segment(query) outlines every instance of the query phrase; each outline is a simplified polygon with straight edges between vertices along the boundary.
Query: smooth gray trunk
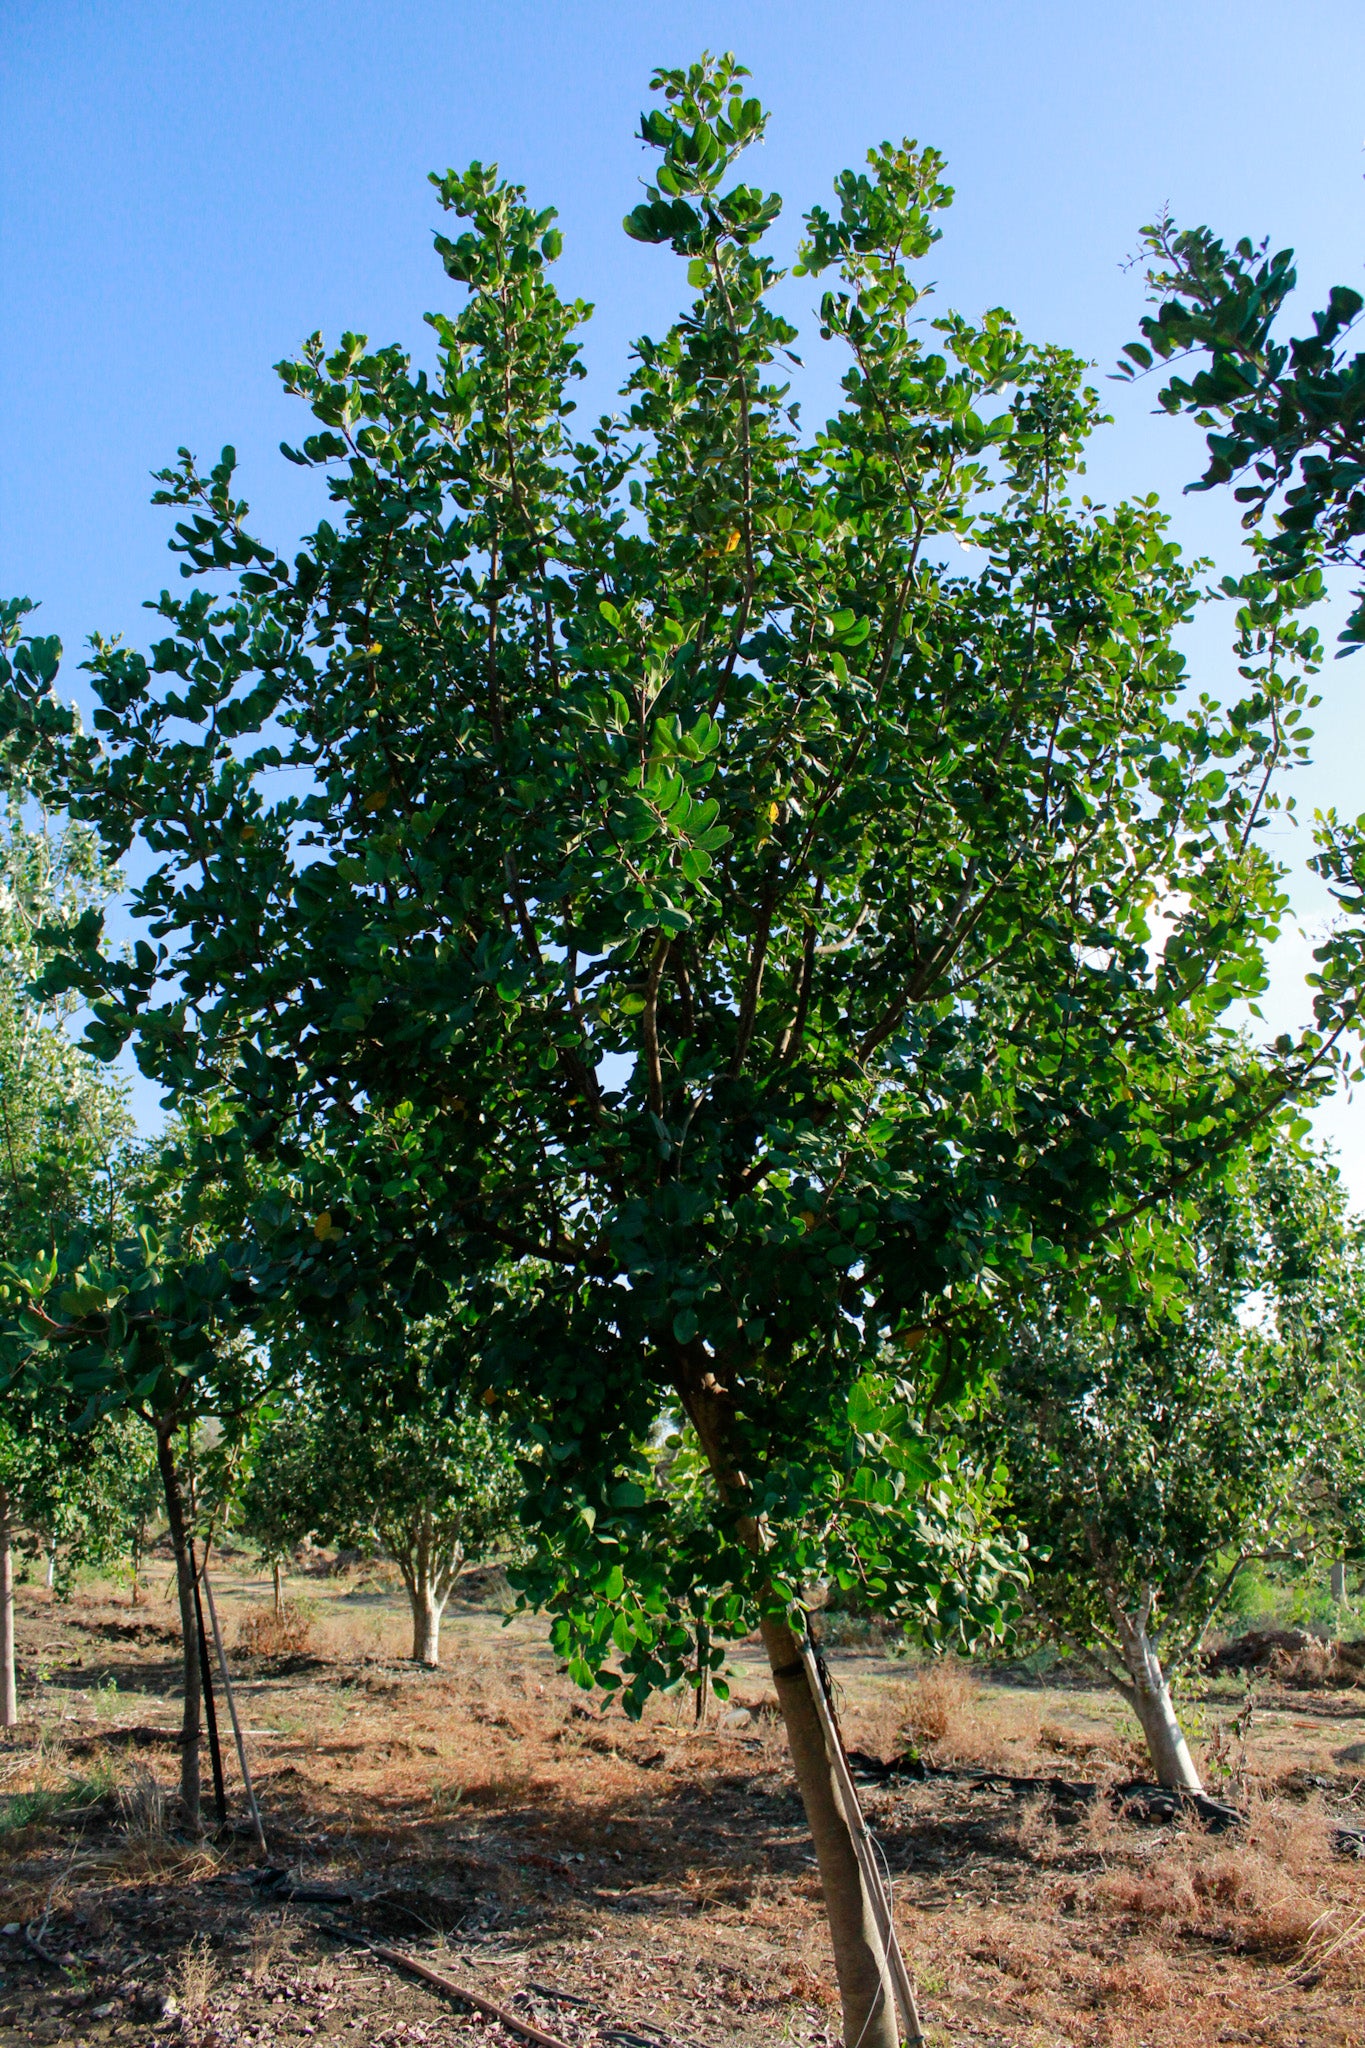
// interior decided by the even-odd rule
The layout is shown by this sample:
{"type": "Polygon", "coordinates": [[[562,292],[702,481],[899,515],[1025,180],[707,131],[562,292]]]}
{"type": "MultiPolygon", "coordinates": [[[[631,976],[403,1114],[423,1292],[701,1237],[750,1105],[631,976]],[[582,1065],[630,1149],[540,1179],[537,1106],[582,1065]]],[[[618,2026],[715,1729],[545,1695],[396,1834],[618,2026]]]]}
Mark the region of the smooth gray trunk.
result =
{"type": "Polygon", "coordinates": [[[413,1660],[433,1668],[439,1666],[440,1632],[445,1602],[437,1599],[429,1583],[410,1593],[413,1621],[413,1660]]]}
{"type": "Polygon", "coordinates": [[[1121,1617],[1121,1645],[1131,1684],[1130,1700],[1142,1728],[1157,1780],[1162,1786],[1199,1793],[1204,1789],[1175,1712],[1169,1685],[1143,1621],[1125,1615],[1121,1617]]]}
{"type": "MultiPolygon", "coordinates": [[[[851,1830],[843,1810],[816,1703],[812,1696],[795,1635],[783,1619],[767,1616],[760,1626],[782,1714],[794,1771],[816,1854],[841,2001],[845,2048],[898,2048],[900,2035],[892,1982],[879,1934],[875,1909],[866,1891],[851,1830]]],[[[723,1499],[741,1484],[726,1442],[725,1395],[702,1382],[683,1389],[684,1399],[723,1499]]],[[[758,1525],[744,1517],[739,1524],[740,1539],[757,1555],[763,1543],[758,1525]]]]}
{"type": "Polygon", "coordinates": [[[1336,1605],[1344,1605],[1346,1601],[1346,1568],[1344,1560],[1333,1561],[1331,1568],[1330,1595],[1336,1605]]]}
{"type": "Polygon", "coordinates": [[[146,1518],[144,1514],[139,1514],[134,1531],[132,1553],[132,1575],[130,1599],[130,1605],[135,1608],[140,1602],[140,1576],[146,1538],[146,1518]]]}
{"type": "Polygon", "coordinates": [[[18,1720],[15,1652],[12,1508],[8,1490],[0,1487],[0,1728],[6,1731],[14,1729],[18,1720]]]}
{"type": "Polygon", "coordinates": [[[440,1631],[445,1607],[464,1562],[462,1548],[439,1540],[431,1511],[424,1509],[415,1524],[389,1534],[389,1549],[396,1557],[408,1594],[413,1621],[412,1660],[433,1668],[439,1667],[440,1631]]]}

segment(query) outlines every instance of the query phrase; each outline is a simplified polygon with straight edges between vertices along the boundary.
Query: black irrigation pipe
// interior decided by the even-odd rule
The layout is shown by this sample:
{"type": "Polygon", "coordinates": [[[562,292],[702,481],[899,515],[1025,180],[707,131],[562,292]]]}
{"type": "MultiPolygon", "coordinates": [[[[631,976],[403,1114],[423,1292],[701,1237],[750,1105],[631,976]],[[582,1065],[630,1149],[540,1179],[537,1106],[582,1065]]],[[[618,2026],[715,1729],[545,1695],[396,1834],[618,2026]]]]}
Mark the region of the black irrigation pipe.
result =
{"type": "MultiPolygon", "coordinates": [[[[1047,1792],[1059,1804],[1085,1804],[1106,1795],[1119,1811],[1140,1819],[1169,1822],[1183,1813],[1197,1817],[1212,1833],[1240,1829],[1248,1817],[1238,1808],[1203,1794],[1139,1780],[1125,1781],[1108,1788],[1089,1780],[1070,1780],[1057,1775],[1020,1775],[977,1767],[935,1767],[908,1752],[886,1764],[862,1751],[851,1751],[848,1758],[851,1770],[865,1783],[887,1784],[899,1779],[953,1781],[988,1787],[1004,1787],[1016,1793],[1047,1792]]],[[[1340,1820],[1333,1823],[1333,1845],[1337,1852],[1365,1860],[1365,1828],[1340,1820]]]]}

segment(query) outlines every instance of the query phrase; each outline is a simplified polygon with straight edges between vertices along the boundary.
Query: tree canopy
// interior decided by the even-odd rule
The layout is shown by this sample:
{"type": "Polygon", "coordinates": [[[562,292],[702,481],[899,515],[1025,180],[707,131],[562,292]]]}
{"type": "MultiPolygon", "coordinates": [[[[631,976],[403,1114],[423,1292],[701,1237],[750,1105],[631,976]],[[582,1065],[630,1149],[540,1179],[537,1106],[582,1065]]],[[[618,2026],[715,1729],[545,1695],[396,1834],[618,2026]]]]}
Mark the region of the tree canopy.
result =
{"type": "Polygon", "coordinates": [[[1030,1601],[1045,1630],[1098,1668],[1138,1708],[1162,1781],[1171,1779],[1169,1687],[1190,1665],[1239,1575],[1253,1561],[1325,1550],[1333,1556],[1355,1536],[1356,1505],[1365,1471],[1365,1384],[1360,1369],[1365,1297],[1361,1225],[1348,1216],[1341,1181],[1329,1165],[1283,1142],[1266,1155],[1248,1157],[1207,1197],[1189,1241],[1186,1271],[1157,1313],[1147,1304],[1120,1311],[1043,1296],[1019,1317],[981,1424],[1009,1471],[1013,1507],[1035,1539],[1030,1601]]]}
{"type": "Polygon", "coordinates": [[[356,334],[311,339],[280,374],[313,417],[290,459],[325,476],[332,510],[289,559],[253,533],[230,450],[205,474],[187,451],[161,478],[189,591],[161,594],[151,654],[96,641],[94,734],[83,734],[55,695],[56,646],[28,639],[0,670],[5,744],[36,760],[112,861],[140,849],[132,906],[147,935],[121,956],[87,910],[44,985],[90,1002],[96,1051],[123,1046],[181,1101],[220,1104],[222,1145],[272,1163],[240,1264],[200,1295],[246,1318],[279,1300],[316,1325],[448,1313],[472,1336],[450,1354],[450,1381],[507,1403],[536,1450],[530,1505],[569,1653],[632,1706],[688,1668],[694,1625],[763,1626],[827,1887],[850,2037],[883,2048],[889,1995],[790,1622],[804,1580],[848,1568],[855,1526],[881,1542],[870,1583],[889,1603],[945,1610],[970,1641],[1007,1619],[988,1479],[968,1478],[957,1546],[936,1544],[957,1477],[941,1420],[991,1358],[1009,1293],[1037,1279],[1131,1291],[1178,1259],[1183,1200],[1350,1063],[1361,949],[1352,925],[1321,959],[1311,1026],[1253,1055],[1236,1026],[1287,909],[1284,872],[1263,842],[1318,666],[1315,571],[1235,582],[1243,692],[1229,705],[1190,686],[1176,638],[1201,596],[1153,498],[1102,509],[1079,490],[1098,405],[1076,356],[1028,341],[1005,312],[935,314],[916,275],[951,196],[934,151],[884,143],[807,215],[797,272],[819,283],[818,336],[845,360],[840,408],[812,430],[792,398],[795,328],[773,307],[776,198],[730,175],[767,120],[729,56],[659,73],[641,131],[656,173],[626,232],[674,252],[694,297],[665,335],[638,341],[617,414],[576,435],[571,404],[586,306],[557,295],[555,215],[481,163],[432,181],[459,230],[435,243],[458,302],[434,315],[436,370],[356,334]],[[709,1541],[671,1545],[644,1448],[665,1409],[684,1414],[711,1469],[709,1541]]]}

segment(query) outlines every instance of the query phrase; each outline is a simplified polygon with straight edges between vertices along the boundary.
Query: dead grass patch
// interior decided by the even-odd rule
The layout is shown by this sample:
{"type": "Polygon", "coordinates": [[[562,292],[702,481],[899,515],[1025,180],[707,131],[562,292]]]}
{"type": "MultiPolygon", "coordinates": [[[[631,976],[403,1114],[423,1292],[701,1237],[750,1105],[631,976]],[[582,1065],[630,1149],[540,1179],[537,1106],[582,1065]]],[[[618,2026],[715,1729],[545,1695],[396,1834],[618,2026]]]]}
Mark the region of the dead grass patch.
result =
{"type": "Polygon", "coordinates": [[[239,1621],[235,1641],[236,1650],[243,1656],[271,1660],[304,1655],[313,1648],[317,1616],[312,1608],[293,1603],[284,1605],[278,1613],[272,1605],[250,1609],[239,1621]]]}
{"type": "MultiPolygon", "coordinates": [[[[372,1935],[410,1942],[507,2001],[533,1980],[579,1998],[554,2017],[569,2041],[588,2007],[644,2038],[704,2039],[715,2048],[818,2048],[837,2033],[837,1995],[815,1871],[778,1724],[763,1716],[727,1729],[719,1702],[696,1730],[689,1700],[656,1700],[636,1727],[575,1690],[523,1623],[504,1633],[492,1617],[458,1617],[446,1627],[447,1668],[432,1674],[370,1651],[377,1621],[401,1643],[403,1614],[348,1610],[320,1589],[317,1638],[334,1662],[250,1672],[243,1702],[255,1737],[273,1860],[376,1904],[372,1935]]],[[[1348,1735],[1354,1697],[1340,1694],[1315,1751],[1307,1723],[1275,1724],[1274,1748],[1258,1752],[1270,1709],[1250,1739],[1259,1792],[1242,1837],[1136,1823],[1099,1798],[1068,1813],[1045,1796],[1023,1801],[1000,1782],[893,1780],[867,1797],[894,1878],[898,1918],[921,1985],[929,2038],[1089,2048],[1211,2048],[1218,2039],[1359,2048],[1365,1992],[1365,1869],[1332,1854],[1327,1818],[1350,1794],[1347,1774],[1319,1807],[1298,1793],[1348,1735]]],[[[211,1849],[179,1843],[164,1825],[174,1758],[157,1752],[157,1773],[112,1740],[112,1790],[88,1816],[65,1816],[0,1848],[1,1922],[50,1914],[56,1951],[74,1950],[102,2004],[135,1978],[148,1988],[145,2012],[110,2018],[107,2048],[145,2048],[154,1991],[176,1991],[185,2040],[280,2042],[314,2029],[314,2048],[445,2036],[455,2023],[422,1992],[325,1945],[308,1907],[265,1907],[242,1878],[257,1854],[245,1839],[211,1849]],[[193,2026],[183,1958],[207,1952],[218,1968],[193,2026]],[[328,2001],[324,1972],[343,1973],[346,1995],[328,2001]]],[[[1125,1746],[1106,1697],[1075,1685],[1016,1685],[949,1659],[913,1672],[876,1654],[831,1653],[849,1743],[888,1757],[915,1739],[930,1760],[1028,1773],[1110,1777],[1125,1746]]],[[[27,1750],[4,1790],[63,1786],[103,1722],[76,1682],[46,1697],[46,1726],[71,1740],[27,1750]]],[[[127,1660],[148,1666],[145,1699],[130,1678],[125,1716],[173,1728],[164,1649],[129,1641],[127,1660]]],[[[736,1695],[764,1700],[767,1677],[755,1655],[737,1657],[736,1695]]],[[[37,2039],[28,2016],[10,2017],[0,1986],[0,2038],[37,2039]]],[[[65,1615],[40,1615],[58,1669],[65,1615]]],[[[52,1989],[35,1965],[35,1996],[52,1989]]]]}

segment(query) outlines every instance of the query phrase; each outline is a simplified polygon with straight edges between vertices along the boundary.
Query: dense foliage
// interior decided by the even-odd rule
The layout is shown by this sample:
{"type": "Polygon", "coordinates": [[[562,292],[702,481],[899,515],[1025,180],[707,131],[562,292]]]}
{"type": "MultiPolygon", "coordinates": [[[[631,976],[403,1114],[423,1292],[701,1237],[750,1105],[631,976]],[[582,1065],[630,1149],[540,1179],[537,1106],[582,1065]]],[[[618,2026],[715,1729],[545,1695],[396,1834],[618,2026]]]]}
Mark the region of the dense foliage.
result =
{"type": "MultiPolygon", "coordinates": [[[[44,987],[91,1004],[90,1047],[109,1058],[125,1045],[177,1101],[190,1138],[172,1209],[105,1260],[10,1269],[20,1351],[94,1395],[184,1416],[221,1397],[220,1359],[264,1370],[273,1334],[343,1368],[348,1411],[380,1413],[395,1372],[383,1335],[435,1321],[451,1332],[422,1375],[432,1418],[496,1412],[526,1446],[527,1593],[547,1608],[575,1675],[620,1691],[629,1709],[760,1619],[823,1872],[850,2039],[889,2048],[889,1983],[792,1629],[805,1583],[832,1574],[901,1618],[976,1642],[1008,1626],[1019,1560],[999,1534],[999,1473],[963,1447],[961,1404],[998,1359],[1020,1297],[1112,1313],[1161,1304],[1209,1192],[1235,1205],[1239,1161],[1352,1062],[1362,933],[1346,922],[1319,953],[1312,1026],[1253,1055],[1236,1026],[1286,912],[1285,873],[1264,845],[1282,769],[1303,757],[1320,583],[1314,556],[1275,555],[1234,583],[1242,692],[1228,705],[1190,687],[1176,639],[1201,597],[1153,499],[1097,508],[1077,488],[1098,405],[1077,357],[1027,341],[1007,313],[930,315],[916,274],[951,196],[933,151],[883,144],[806,217],[797,273],[820,282],[819,334],[845,361],[840,408],[812,431],[790,395],[796,330],[773,306],[776,198],[730,175],[767,120],[731,57],[656,74],[660,103],[641,120],[656,179],[625,228],[680,259],[693,299],[664,336],[639,340],[617,415],[576,436],[571,406],[585,306],[557,295],[555,215],[483,164],[432,181],[460,231],[435,243],[459,302],[433,315],[434,373],[397,347],[313,337],[281,375],[313,417],[290,459],[325,476],[332,509],[289,560],[251,531],[230,448],[205,475],[188,452],[160,478],[190,591],[161,593],[151,654],[97,640],[91,736],[56,697],[56,644],[10,631],[0,678],[0,740],[40,771],[111,862],[137,848],[136,946],[110,948],[94,906],[72,923],[44,987]],[[707,1475],[684,1499],[654,1455],[668,1414],[707,1475]]],[[[1320,859],[1353,914],[1365,901],[1330,826],[1320,859]]]]}
{"type": "MultiPolygon", "coordinates": [[[[311,1219],[278,1255],[300,1295],[353,1306],[378,1288],[427,1310],[459,1289],[478,1315],[486,1381],[522,1399],[545,1444],[538,1508],[582,1592],[605,1596],[637,1690],[672,1673],[687,1585],[644,1569],[646,1602],[606,1591],[651,1544],[638,1453],[663,1400],[682,1398],[732,1507],[709,1552],[716,1599],[753,1584],[738,1507],[763,1517],[769,1578],[818,1570],[840,1500],[881,1483],[849,1395],[898,1416],[899,1470],[931,1476],[919,1411],[961,1387],[997,1275],[1078,1255],[1120,1216],[1140,1217],[1326,1069],[1354,1007],[1353,958],[1320,993],[1321,1029],[1262,1063],[1230,1058],[1229,1005],[1258,991],[1285,897],[1257,836],[1317,651],[1289,596],[1254,578],[1244,597],[1246,697],[1228,711],[1187,691],[1173,636],[1197,595],[1152,503],[1098,512],[1068,495],[1096,409],[1073,357],[1027,344],[1007,317],[921,319],[911,263],[931,247],[948,193],[933,153],[885,147],[809,216],[800,268],[825,278],[821,331],[850,353],[843,410],[807,437],[775,373],[795,334],[766,302],[777,273],[759,247],[778,202],[724,176],[764,120],[729,63],[659,76],[664,105],[644,122],[659,180],[629,232],[676,248],[698,297],[663,341],[641,341],[624,417],[575,443],[567,425],[580,318],[548,281],[559,231],[491,170],[444,177],[438,195],[469,229],[437,247],[466,304],[433,317],[441,358],[432,380],[396,349],[314,343],[283,374],[317,419],[295,459],[324,468],[337,509],[290,564],[250,535],[227,458],[205,478],[187,457],[165,480],[189,576],[235,572],[226,594],[163,595],[154,653],[96,646],[97,740],[66,733],[58,771],[67,800],[117,857],[139,840],[152,859],[132,897],[151,934],[129,960],[101,952],[93,913],[54,983],[90,997],[103,1051],[134,1033],[143,1068],[184,1093],[228,1090],[258,1142],[328,1163],[311,1219]],[[500,1279],[510,1259],[534,1277],[509,1297],[500,1279]]],[[[30,655],[6,698],[16,745],[59,725],[47,655],[30,655]]],[[[914,1543],[892,1576],[933,1578],[914,1543]]]]}
{"type": "Polygon", "coordinates": [[[1038,1541],[1030,1600],[1060,1637],[1093,1660],[1124,1690],[1132,1683],[1116,1624],[1117,1613],[1141,1613],[1169,1680],[1186,1667],[1243,1569],[1270,1556],[1334,1555],[1352,1538],[1356,1497],[1365,1464],[1365,1386],[1359,1366],[1365,1327],[1365,1246],[1333,1169],[1282,1146],[1267,1158],[1251,1159],[1210,1198],[1190,1243],[1189,1272],[1159,1319],[1131,1312],[1111,1319],[1044,1302],[1021,1323],[1001,1369],[993,1420],[1018,1512],[1038,1541]]]}
{"type": "Polygon", "coordinates": [[[277,1399],[254,1448],[238,1508],[239,1527],[274,1556],[291,1551],[307,1537],[372,1556],[384,1556],[397,1563],[413,1610],[413,1659],[436,1665],[442,1614],[463,1569],[495,1557],[514,1558],[519,1548],[520,1484],[514,1445],[486,1406],[466,1397],[446,1404],[425,1385],[396,1397],[394,1384],[382,1385],[371,1367],[372,1383],[362,1391],[328,1384],[325,1375],[311,1374],[277,1399]]]}

